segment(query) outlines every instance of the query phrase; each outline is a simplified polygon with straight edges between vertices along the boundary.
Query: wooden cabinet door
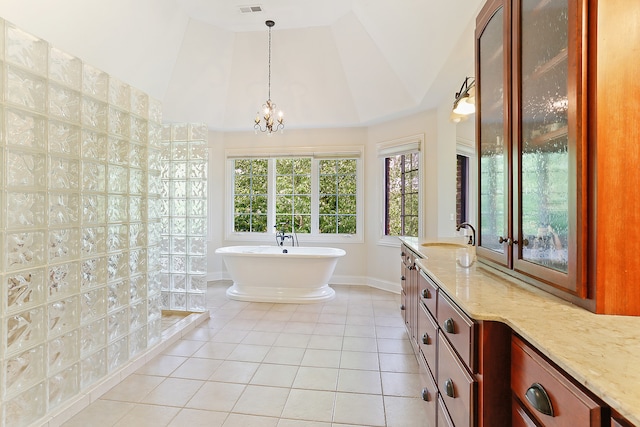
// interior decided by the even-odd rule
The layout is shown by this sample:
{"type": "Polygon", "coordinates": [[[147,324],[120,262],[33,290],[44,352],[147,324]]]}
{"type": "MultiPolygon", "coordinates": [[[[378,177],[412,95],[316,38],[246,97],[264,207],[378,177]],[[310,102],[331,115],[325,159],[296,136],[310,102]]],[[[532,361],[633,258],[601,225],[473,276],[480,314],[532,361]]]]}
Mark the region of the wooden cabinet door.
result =
{"type": "Polygon", "coordinates": [[[493,0],[486,4],[477,19],[476,36],[476,102],[478,106],[476,115],[477,125],[479,189],[478,204],[478,233],[477,237],[478,255],[504,266],[511,267],[508,250],[504,242],[511,234],[510,214],[511,198],[509,176],[510,153],[509,149],[510,127],[509,116],[510,94],[509,66],[510,62],[509,43],[504,43],[510,27],[510,5],[500,0],[493,0]]]}
{"type": "Polygon", "coordinates": [[[478,149],[478,205],[478,255],[495,266],[544,289],[578,303],[588,297],[586,276],[588,188],[586,147],[587,135],[587,0],[489,0],[478,17],[476,32],[477,139],[478,149]]]}
{"type": "Polygon", "coordinates": [[[586,143],[586,105],[584,93],[586,86],[586,46],[583,25],[586,20],[586,7],[581,0],[557,0],[552,2],[540,0],[518,0],[514,2],[513,19],[513,150],[513,184],[514,193],[512,254],[515,270],[537,277],[561,290],[582,298],[586,297],[586,284],[579,268],[586,250],[580,226],[585,223],[578,213],[586,211],[586,185],[586,169],[583,165],[586,143]]]}

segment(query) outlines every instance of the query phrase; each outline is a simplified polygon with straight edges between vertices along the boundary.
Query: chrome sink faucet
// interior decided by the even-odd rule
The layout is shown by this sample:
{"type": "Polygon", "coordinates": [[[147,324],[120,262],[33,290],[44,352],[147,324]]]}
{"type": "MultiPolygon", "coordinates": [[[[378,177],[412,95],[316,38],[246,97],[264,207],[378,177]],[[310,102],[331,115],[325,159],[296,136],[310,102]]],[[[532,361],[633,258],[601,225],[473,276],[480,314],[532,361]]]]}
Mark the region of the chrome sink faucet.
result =
{"type": "Polygon", "coordinates": [[[476,244],[476,231],[474,227],[470,224],[466,222],[459,224],[456,227],[456,231],[460,231],[461,228],[467,228],[471,229],[472,233],[473,234],[469,236],[468,244],[471,245],[475,246],[476,244]]]}

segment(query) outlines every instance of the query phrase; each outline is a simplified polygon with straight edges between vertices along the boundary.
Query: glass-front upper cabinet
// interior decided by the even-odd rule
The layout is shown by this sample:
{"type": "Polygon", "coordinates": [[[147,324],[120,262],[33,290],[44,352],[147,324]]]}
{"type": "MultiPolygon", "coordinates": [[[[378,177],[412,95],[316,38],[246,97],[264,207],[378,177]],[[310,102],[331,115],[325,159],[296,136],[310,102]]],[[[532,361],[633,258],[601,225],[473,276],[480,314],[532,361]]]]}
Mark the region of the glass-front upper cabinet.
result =
{"type": "Polygon", "coordinates": [[[501,1],[489,1],[478,17],[476,36],[476,48],[477,60],[476,69],[477,135],[479,159],[478,236],[478,250],[485,257],[504,265],[508,265],[508,254],[503,241],[509,234],[509,216],[511,200],[509,190],[508,176],[510,155],[509,148],[510,135],[508,117],[508,109],[510,104],[509,69],[510,54],[508,50],[509,44],[505,42],[505,32],[510,26],[510,9],[501,1]]]}
{"type": "Polygon", "coordinates": [[[579,231],[586,222],[586,193],[585,128],[586,107],[583,101],[586,84],[586,34],[582,26],[585,20],[585,0],[505,0],[502,8],[512,14],[503,35],[504,51],[511,54],[505,65],[502,80],[504,96],[511,96],[502,115],[504,138],[495,130],[501,117],[492,110],[493,94],[499,85],[488,48],[492,26],[497,14],[489,20],[482,33],[477,33],[478,89],[480,102],[478,115],[480,163],[480,183],[479,254],[526,277],[581,298],[587,297],[583,275],[586,236],[579,231]]]}

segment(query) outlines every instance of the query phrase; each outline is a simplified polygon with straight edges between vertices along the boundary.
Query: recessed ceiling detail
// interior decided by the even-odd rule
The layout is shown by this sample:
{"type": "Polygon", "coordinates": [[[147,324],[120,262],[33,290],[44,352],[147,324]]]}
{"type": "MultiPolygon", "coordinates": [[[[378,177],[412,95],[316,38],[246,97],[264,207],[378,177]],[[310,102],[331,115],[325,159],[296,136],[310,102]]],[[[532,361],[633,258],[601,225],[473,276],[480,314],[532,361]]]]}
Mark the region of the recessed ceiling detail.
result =
{"type": "Polygon", "coordinates": [[[240,6],[240,9],[241,13],[252,13],[261,12],[263,11],[261,6],[259,5],[255,5],[257,6],[240,6]]]}
{"type": "Polygon", "coordinates": [[[450,0],[443,2],[416,0],[259,0],[259,4],[241,4],[228,0],[151,0],[133,2],[129,0],[59,0],[55,2],[36,0],[0,1],[0,16],[22,28],[162,101],[164,119],[169,122],[204,122],[214,131],[253,131],[251,120],[267,95],[267,40],[264,33],[265,18],[279,23],[272,31],[273,44],[271,93],[287,116],[287,129],[360,127],[436,107],[450,101],[464,76],[473,75],[475,18],[485,0],[450,0]]]}

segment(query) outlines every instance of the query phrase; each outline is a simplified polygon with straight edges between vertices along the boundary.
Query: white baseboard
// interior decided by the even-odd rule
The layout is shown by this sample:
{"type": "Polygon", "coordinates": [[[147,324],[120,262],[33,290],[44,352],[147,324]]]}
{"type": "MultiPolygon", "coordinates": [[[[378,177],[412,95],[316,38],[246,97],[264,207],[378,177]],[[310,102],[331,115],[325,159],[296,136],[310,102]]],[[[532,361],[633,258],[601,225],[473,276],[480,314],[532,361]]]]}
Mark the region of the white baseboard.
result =
{"type": "Polygon", "coordinates": [[[211,282],[212,281],[227,280],[231,280],[231,279],[227,272],[215,272],[211,273],[208,273],[207,277],[207,281],[211,282]]]}

